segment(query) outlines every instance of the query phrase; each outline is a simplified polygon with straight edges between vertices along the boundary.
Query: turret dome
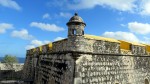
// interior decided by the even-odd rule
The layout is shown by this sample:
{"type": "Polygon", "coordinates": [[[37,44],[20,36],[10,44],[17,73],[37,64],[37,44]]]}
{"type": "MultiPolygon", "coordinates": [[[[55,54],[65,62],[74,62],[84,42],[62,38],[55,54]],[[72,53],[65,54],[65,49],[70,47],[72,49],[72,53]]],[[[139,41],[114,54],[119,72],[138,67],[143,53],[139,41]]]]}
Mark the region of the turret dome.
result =
{"type": "Polygon", "coordinates": [[[76,23],[80,23],[85,25],[86,27],[86,25],[81,17],[77,15],[79,14],[75,13],[73,17],[71,17],[71,18],[67,24],[68,25],[72,24],[73,22],[73,24],[76,23]]]}

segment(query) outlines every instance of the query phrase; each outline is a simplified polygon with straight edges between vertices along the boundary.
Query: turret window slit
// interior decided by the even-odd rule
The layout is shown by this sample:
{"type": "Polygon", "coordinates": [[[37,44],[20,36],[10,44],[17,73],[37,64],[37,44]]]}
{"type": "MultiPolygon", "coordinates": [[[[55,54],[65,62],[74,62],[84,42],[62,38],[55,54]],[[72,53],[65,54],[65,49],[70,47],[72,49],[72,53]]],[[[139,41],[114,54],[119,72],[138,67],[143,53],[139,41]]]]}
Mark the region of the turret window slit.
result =
{"type": "Polygon", "coordinates": [[[73,31],[73,35],[77,35],[75,34],[77,33],[75,29],[73,31]]]}

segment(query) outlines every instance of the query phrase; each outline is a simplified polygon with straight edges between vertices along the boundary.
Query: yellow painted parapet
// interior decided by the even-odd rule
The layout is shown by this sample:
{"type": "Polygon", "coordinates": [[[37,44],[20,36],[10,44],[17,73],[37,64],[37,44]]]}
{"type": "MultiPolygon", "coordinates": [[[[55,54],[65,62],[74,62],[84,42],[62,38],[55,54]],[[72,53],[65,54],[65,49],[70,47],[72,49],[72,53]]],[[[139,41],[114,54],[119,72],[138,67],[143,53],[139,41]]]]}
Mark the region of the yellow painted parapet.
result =
{"type": "Polygon", "coordinates": [[[118,40],[110,38],[100,37],[101,36],[88,35],[87,34],[83,36],[85,37],[85,38],[97,40],[101,40],[105,41],[114,42],[120,43],[118,40]]]}
{"type": "Polygon", "coordinates": [[[43,52],[42,51],[42,46],[40,46],[35,48],[34,47],[34,52],[39,53],[43,52]]]}
{"type": "Polygon", "coordinates": [[[42,52],[42,46],[40,46],[38,47],[40,52],[42,52]]]}
{"type": "Polygon", "coordinates": [[[119,40],[120,42],[120,47],[121,49],[130,50],[130,46],[132,45],[143,46],[145,47],[145,45],[139,43],[133,42],[129,42],[121,40],[119,40]]]}
{"type": "Polygon", "coordinates": [[[53,51],[52,50],[52,43],[50,43],[40,46],[42,53],[45,53],[53,51]]]}
{"type": "Polygon", "coordinates": [[[146,51],[149,52],[150,52],[150,45],[146,45],[146,51]]]}
{"type": "MultiPolygon", "coordinates": [[[[104,41],[113,42],[120,44],[120,50],[122,53],[131,54],[131,47],[138,47],[138,45],[140,49],[142,47],[143,50],[144,48],[144,52],[146,48],[146,52],[149,53],[150,53],[150,45],[146,44],[143,44],[134,42],[130,42],[122,40],[118,40],[110,38],[100,37],[101,36],[88,35],[84,35],[84,39],[85,38],[93,40],[100,40],[104,41]]],[[[50,43],[40,46],[39,47],[28,50],[27,50],[29,54],[34,54],[36,52],[40,52],[44,53],[51,52],[55,51],[55,46],[56,48],[57,46],[61,47],[64,45],[54,45],[55,42],[56,43],[61,44],[58,42],[62,41],[60,42],[65,41],[68,39],[64,39],[62,40],[53,42],[53,43],[50,43]],[[53,48],[54,50],[52,50],[53,48]]],[[[57,47],[56,49],[58,49],[57,47]]]]}
{"type": "Polygon", "coordinates": [[[33,53],[36,52],[37,49],[35,48],[33,48],[33,53]]]}
{"type": "Polygon", "coordinates": [[[125,41],[121,41],[120,39],[121,44],[120,42],[120,49],[130,50],[130,47],[131,43],[125,41]]]}
{"type": "Polygon", "coordinates": [[[147,53],[148,52],[150,52],[150,45],[146,44],[142,44],[145,45],[147,53]]]}
{"type": "Polygon", "coordinates": [[[51,51],[52,49],[52,43],[49,43],[48,46],[51,51]]]}

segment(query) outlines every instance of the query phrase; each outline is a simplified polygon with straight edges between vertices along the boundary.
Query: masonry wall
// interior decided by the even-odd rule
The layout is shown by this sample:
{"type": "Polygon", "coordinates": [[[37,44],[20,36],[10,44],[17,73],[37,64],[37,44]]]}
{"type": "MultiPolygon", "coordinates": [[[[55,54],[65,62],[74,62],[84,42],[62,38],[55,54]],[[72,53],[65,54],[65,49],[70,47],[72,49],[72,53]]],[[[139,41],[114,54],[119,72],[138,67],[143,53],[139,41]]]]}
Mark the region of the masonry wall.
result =
{"type": "Polygon", "coordinates": [[[83,38],[79,40],[75,40],[71,41],[73,39],[65,39],[60,41],[54,42],[53,43],[53,47],[49,47],[48,44],[42,46],[42,50],[41,51],[39,47],[34,49],[28,50],[25,64],[24,69],[24,79],[30,81],[30,83],[25,83],[28,84],[119,84],[148,84],[144,82],[146,81],[150,81],[150,57],[144,46],[130,45],[130,50],[125,50],[120,49],[120,43],[118,42],[114,42],[99,40],[87,39],[83,38]]]}
{"type": "Polygon", "coordinates": [[[36,73],[37,73],[35,77],[36,77],[34,81],[35,84],[73,84],[74,67],[74,61],[72,57],[72,54],[70,53],[63,53],[59,54],[54,54],[44,55],[40,55],[40,57],[43,57],[38,61],[39,63],[38,67],[37,65],[36,73]]]}
{"type": "Polygon", "coordinates": [[[34,62],[33,58],[34,58],[33,52],[31,49],[30,52],[28,51],[27,52],[26,58],[23,69],[22,78],[22,79],[26,81],[27,80],[33,80],[33,79],[34,74],[33,76],[34,72],[33,60],[34,62]],[[32,54],[31,52],[32,51],[32,54]]]}
{"type": "Polygon", "coordinates": [[[101,41],[95,40],[85,39],[87,43],[86,43],[84,47],[88,47],[83,49],[88,52],[81,52],[75,55],[77,56],[74,57],[78,57],[76,59],[74,84],[148,84],[144,82],[147,81],[147,83],[150,79],[150,57],[146,50],[144,46],[140,46],[131,44],[129,47],[130,47],[130,50],[124,50],[120,49],[120,43],[111,42],[105,41],[101,41]]]}
{"type": "Polygon", "coordinates": [[[78,54],[81,56],[76,61],[75,78],[75,83],[73,84],[145,84],[145,80],[150,80],[150,57],[144,56],[131,56],[111,55],[106,55],[88,54],[78,54]]]}

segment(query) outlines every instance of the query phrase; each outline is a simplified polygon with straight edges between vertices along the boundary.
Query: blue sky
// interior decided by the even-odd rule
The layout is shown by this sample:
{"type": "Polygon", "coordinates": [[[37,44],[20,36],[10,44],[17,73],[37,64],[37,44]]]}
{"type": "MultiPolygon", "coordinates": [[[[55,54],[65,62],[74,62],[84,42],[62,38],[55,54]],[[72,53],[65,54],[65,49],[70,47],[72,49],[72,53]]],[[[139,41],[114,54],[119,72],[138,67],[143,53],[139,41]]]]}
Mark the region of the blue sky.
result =
{"type": "Polygon", "coordinates": [[[90,34],[118,39],[125,40],[133,42],[145,43],[150,44],[150,0],[0,0],[0,56],[2,57],[7,54],[15,55],[16,56],[21,57],[25,57],[26,51],[26,49],[28,49],[45,44],[49,42],[52,42],[67,37],[67,31],[68,29],[66,25],[66,24],[72,15],[73,16],[75,12],[78,12],[79,16],[81,16],[87,25],[85,28],[85,32],[86,34],[90,34]]]}

